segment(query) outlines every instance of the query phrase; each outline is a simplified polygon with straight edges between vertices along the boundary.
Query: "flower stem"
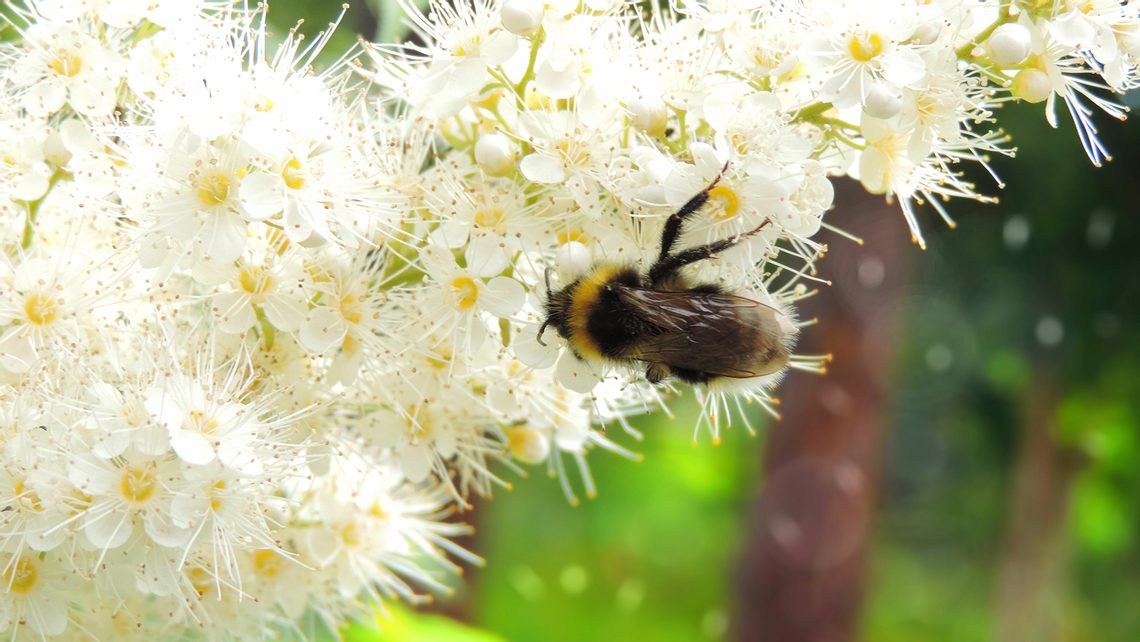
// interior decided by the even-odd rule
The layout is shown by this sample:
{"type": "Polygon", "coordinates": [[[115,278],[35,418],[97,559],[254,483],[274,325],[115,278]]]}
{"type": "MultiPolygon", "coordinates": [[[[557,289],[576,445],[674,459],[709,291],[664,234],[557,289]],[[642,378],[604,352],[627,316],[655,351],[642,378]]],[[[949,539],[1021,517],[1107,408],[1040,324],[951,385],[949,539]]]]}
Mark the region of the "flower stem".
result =
{"type": "Polygon", "coordinates": [[[525,91],[527,86],[533,77],[538,51],[546,37],[545,30],[541,29],[531,38],[531,49],[527,67],[525,72],[519,82],[514,88],[520,99],[525,100],[525,91]]]}
{"type": "Polygon", "coordinates": [[[272,323],[270,322],[262,309],[259,306],[256,310],[256,316],[258,321],[264,348],[267,352],[274,347],[276,330],[272,323]]]}
{"type": "Polygon", "coordinates": [[[57,169],[50,177],[48,187],[44,194],[38,199],[27,203],[27,208],[25,222],[21,244],[22,249],[28,249],[33,241],[34,231],[34,224],[40,207],[62,176],[63,172],[57,169]]]}
{"type": "Polygon", "coordinates": [[[1008,5],[997,18],[974,38],[969,42],[963,45],[956,50],[957,57],[964,60],[970,58],[971,51],[985,41],[998,27],[1011,21],[1013,17],[1008,5]]]}

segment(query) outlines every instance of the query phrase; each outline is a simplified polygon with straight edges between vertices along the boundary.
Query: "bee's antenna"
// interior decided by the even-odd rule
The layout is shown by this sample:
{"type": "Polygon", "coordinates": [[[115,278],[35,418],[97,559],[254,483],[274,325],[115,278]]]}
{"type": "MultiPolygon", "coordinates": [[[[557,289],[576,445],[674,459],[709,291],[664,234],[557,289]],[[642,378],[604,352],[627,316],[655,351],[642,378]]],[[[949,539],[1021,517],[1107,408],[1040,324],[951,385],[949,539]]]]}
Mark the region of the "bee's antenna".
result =
{"type": "Polygon", "coordinates": [[[537,343],[545,348],[547,345],[543,340],[543,335],[546,329],[550,325],[550,320],[548,317],[542,324],[539,329],[536,339],[537,343]]]}
{"type": "Polygon", "coordinates": [[[547,266],[544,271],[544,278],[547,296],[549,297],[551,292],[551,274],[553,270],[552,266],[547,266]]]}

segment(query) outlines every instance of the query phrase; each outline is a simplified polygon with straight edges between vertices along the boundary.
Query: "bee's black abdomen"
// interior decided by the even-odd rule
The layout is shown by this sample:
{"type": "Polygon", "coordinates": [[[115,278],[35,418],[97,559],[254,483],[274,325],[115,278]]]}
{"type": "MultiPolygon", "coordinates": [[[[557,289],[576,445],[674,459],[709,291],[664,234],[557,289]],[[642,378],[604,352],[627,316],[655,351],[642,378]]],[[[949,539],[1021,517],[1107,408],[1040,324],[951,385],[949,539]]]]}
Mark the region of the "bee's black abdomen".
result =
{"type": "Polygon", "coordinates": [[[702,371],[682,368],[678,368],[674,366],[670,368],[671,373],[678,379],[685,383],[694,384],[703,384],[708,382],[712,377],[710,374],[702,371]]]}
{"type": "Polygon", "coordinates": [[[723,293],[723,288],[715,284],[699,284],[686,289],[687,292],[695,294],[719,294],[723,293]]]}

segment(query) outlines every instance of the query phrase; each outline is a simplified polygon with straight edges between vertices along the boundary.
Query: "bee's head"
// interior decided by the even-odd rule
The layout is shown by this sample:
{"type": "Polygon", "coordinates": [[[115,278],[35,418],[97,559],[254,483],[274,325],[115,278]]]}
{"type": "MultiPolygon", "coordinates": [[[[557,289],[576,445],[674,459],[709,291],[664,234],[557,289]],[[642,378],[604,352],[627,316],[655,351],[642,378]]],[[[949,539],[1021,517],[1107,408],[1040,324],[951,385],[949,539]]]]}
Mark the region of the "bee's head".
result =
{"type": "Polygon", "coordinates": [[[573,291],[577,285],[577,281],[563,288],[555,290],[550,287],[549,268],[546,274],[547,296],[544,306],[546,315],[539,329],[537,341],[544,346],[543,335],[548,326],[552,326],[564,340],[569,338],[569,317],[573,291]]]}

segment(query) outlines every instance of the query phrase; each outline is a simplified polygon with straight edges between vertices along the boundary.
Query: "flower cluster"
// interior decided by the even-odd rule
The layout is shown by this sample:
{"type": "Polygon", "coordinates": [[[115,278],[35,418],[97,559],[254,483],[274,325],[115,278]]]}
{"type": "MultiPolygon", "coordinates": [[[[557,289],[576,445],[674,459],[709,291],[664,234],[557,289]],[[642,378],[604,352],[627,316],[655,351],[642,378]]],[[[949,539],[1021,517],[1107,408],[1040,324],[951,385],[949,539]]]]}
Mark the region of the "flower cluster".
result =
{"type": "MultiPolygon", "coordinates": [[[[655,259],[667,217],[704,189],[708,202],[684,225],[682,248],[733,238],[732,248],[685,268],[691,277],[770,306],[790,336],[800,331],[793,304],[811,294],[825,246],[815,239],[833,202],[832,179],[845,174],[899,202],[918,243],[922,205],[948,219],[947,197],[986,199],[959,168],[1011,150],[992,113],[1005,101],[1045,102],[1051,123],[1060,98],[1094,164],[1108,157],[1092,123],[1092,106],[1119,118],[1123,110],[1109,99],[1140,81],[1140,5],[1135,1],[878,1],[874,12],[855,0],[681,2],[646,15],[621,0],[482,0],[432,3],[426,14],[405,3],[415,43],[365,45],[336,57],[325,51],[334,24],[308,42],[297,29],[271,44],[265,10],[222,1],[26,0],[9,23],[18,35],[0,49],[0,427],[0,633],[8,636],[125,639],[203,635],[209,639],[253,639],[299,632],[301,617],[333,627],[393,596],[418,601],[422,590],[441,591],[457,559],[478,560],[450,540],[468,532],[451,514],[538,464],[560,479],[568,498],[595,492],[585,457],[596,448],[636,456],[601,430],[633,413],[664,407],[673,385],[651,385],[642,372],[584,361],[558,338],[538,339],[548,288],[571,282],[600,261],[645,268],[655,259]]],[[[771,409],[778,373],[696,388],[713,439],[747,399],[771,409]]],[[[798,355],[788,367],[818,371],[827,357],[798,355]]]]}

